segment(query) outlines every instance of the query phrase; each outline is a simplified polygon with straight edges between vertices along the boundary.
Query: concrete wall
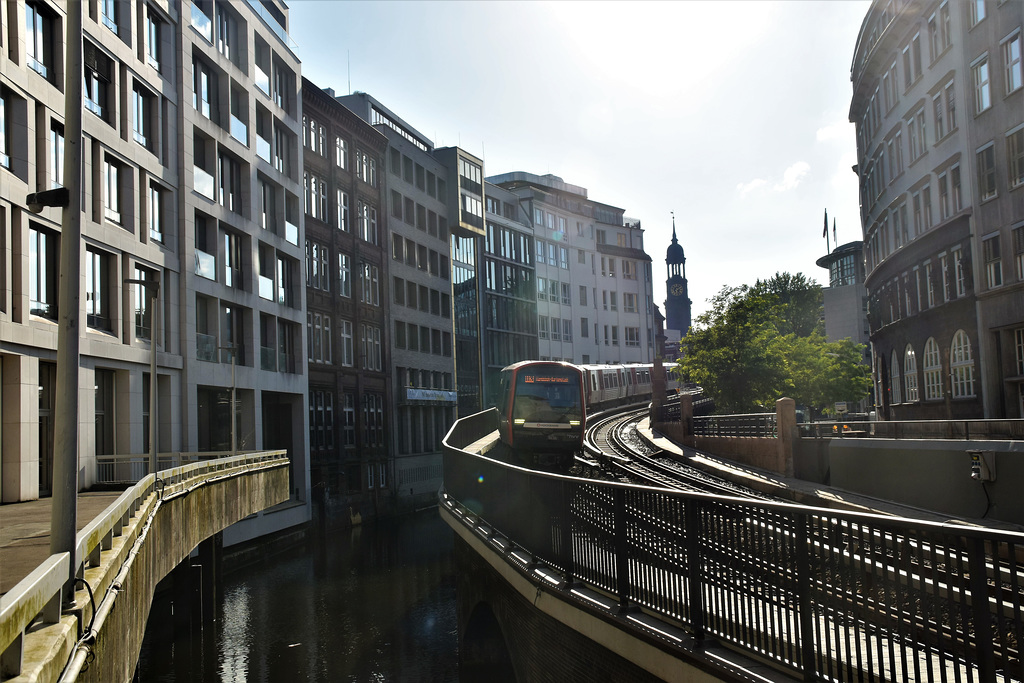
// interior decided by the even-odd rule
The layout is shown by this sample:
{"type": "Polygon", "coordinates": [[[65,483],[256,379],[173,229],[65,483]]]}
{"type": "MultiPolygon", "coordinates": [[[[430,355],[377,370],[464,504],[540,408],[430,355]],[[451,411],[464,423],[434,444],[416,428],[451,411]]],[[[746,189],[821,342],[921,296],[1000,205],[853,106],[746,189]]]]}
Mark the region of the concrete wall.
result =
{"type": "Polygon", "coordinates": [[[1024,498],[1020,494],[1021,483],[1024,479],[1024,442],[1014,441],[893,440],[888,439],[832,439],[828,447],[828,462],[832,486],[849,491],[948,514],[955,517],[980,518],[1024,525],[1024,498]],[[995,481],[983,483],[971,479],[971,462],[967,449],[992,450],[995,463],[995,481]]]}

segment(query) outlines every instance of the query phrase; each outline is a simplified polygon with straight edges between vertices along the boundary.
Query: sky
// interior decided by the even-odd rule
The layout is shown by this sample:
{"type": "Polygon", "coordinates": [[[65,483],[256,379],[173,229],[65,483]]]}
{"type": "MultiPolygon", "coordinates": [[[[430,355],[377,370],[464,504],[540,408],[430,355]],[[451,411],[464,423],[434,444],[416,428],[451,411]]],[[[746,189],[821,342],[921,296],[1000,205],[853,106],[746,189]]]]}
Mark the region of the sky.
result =
{"type": "Polygon", "coordinates": [[[708,300],[726,286],[750,284],[779,272],[802,273],[827,286],[827,272],[814,262],[827,253],[822,231],[826,209],[831,247],[833,219],[839,244],[861,239],[854,126],[848,120],[851,92],[850,67],[859,28],[870,3],[864,0],[626,2],[435,2],[291,0],[289,30],[308,80],[338,93],[367,92],[440,147],[457,145],[484,159],[486,176],[515,171],[556,175],[568,183],[587,188],[590,199],[625,209],[625,216],[641,220],[645,250],[653,258],[654,300],[664,311],[667,248],[672,240],[672,214],[683,249],[694,318],[708,309],[708,300]]]}

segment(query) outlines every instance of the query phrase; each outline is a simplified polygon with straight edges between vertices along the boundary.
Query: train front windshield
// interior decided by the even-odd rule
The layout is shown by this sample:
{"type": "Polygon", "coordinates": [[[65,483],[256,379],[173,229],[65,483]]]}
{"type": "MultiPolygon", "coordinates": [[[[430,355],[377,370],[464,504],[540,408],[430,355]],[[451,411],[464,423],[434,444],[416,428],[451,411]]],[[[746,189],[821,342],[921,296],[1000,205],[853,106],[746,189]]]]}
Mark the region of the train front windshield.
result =
{"type": "Polygon", "coordinates": [[[518,374],[512,419],[528,422],[559,423],[580,422],[582,413],[582,404],[579,375],[571,371],[559,368],[537,371],[529,370],[518,374]]]}

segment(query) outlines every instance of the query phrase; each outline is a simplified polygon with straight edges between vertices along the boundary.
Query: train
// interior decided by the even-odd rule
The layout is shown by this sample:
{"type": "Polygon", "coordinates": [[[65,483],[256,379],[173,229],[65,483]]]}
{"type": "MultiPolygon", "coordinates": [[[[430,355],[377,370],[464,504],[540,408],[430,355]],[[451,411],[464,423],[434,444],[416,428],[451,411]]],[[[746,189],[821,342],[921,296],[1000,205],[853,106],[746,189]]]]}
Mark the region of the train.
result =
{"type": "MultiPolygon", "coordinates": [[[[653,364],[595,365],[576,365],[559,361],[521,361],[503,369],[500,376],[499,403],[497,407],[499,436],[502,442],[528,465],[566,469],[570,466],[576,453],[582,451],[587,416],[618,405],[651,401],[653,364]]],[[[669,372],[667,390],[671,395],[680,389],[675,373],[669,372]]]]}

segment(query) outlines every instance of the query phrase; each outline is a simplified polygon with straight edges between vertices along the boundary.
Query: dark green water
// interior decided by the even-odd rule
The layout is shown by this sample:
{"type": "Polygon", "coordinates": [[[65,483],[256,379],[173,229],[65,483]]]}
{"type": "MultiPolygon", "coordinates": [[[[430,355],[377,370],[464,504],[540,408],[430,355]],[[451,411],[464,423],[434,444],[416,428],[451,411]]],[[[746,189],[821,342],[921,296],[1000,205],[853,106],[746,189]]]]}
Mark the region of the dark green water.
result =
{"type": "Polygon", "coordinates": [[[175,636],[168,595],[157,599],[151,613],[136,680],[141,683],[323,681],[381,682],[394,681],[451,683],[458,680],[454,569],[452,555],[453,533],[433,509],[412,515],[363,525],[354,529],[328,525],[312,528],[305,544],[224,576],[215,623],[205,625],[202,632],[175,636]]]}

